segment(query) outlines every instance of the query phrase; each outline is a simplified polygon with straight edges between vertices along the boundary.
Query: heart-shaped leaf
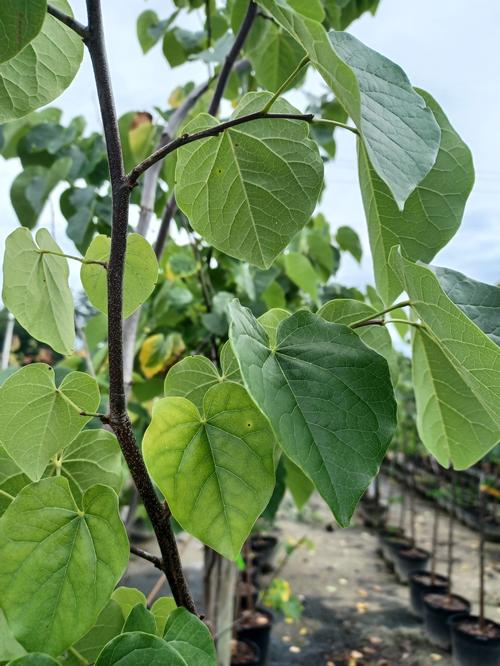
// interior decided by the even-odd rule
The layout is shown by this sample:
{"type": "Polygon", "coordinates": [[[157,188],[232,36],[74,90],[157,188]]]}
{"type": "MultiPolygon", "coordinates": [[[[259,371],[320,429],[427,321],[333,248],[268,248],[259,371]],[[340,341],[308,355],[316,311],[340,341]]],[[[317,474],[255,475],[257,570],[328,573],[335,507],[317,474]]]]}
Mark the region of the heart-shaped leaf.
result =
{"type": "Polygon", "coordinates": [[[183,608],[178,608],[169,615],[165,629],[164,638],[170,647],[174,649],[182,658],[185,664],[196,664],[196,666],[216,666],[216,658],[214,641],[207,626],[197,617],[183,608]]]}
{"type": "Polygon", "coordinates": [[[34,39],[41,29],[47,12],[47,0],[33,0],[20,6],[18,0],[3,0],[0,6],[0,32],[2,39],[0,43],[0,63],[7,61],[21,51],[30,41],[34,39]]]}
{"type": "Polygon", "coordinates": [[[118,512],[118,498],[112,490],[104,486],[94,486],[85,493],[81,509],[76,505],[66,479],[59,477],[43,480],[25,487],[8,508],[0,520],[0,595],[7,620],[14,636],[29,651],[41,650],[56,657],[84,635],[94,624],[128,563],[129,551],[128,539],[118,512]]]}
{"type": "Polygon", "coordinates": [[[3,290],[3,300],[5,305],[14,315],[21,325],[36,339],[47,343],[56,351],[62,354],[71,354],[75,340],[74,323],[74,307],[72,295],[68,285],[69,270],[66,257],[56,255],[63,253],[46,229],[39,229],[36,235],[36,243],[28,229],[18,228],[8,236],[6,240],[3,270],[4,279],[3,290]]]}
{"type": "MultiPolygon", "coordinates": [[[[0,65],[0,122],[22,117],[34,110],[50,102],[58,96],[70,85],[80,66],[83,55],[83,42],[79,35],[50,14],[46,13],[40,32],[16,55],[0,65]]],[[[71,8],[66,0],[51,0],[52,5],[64,13],[71,15],[71,8]]],[[[24,6],[38,5],[39,0],[32,0],[24,6]]],[[[3,41],[5,34],[1,31],[3,41]]],[[[16,4],[15,1],[8,4],[16,4]]]]}
{"type": "Polygon", "coordinates": [[[235,302],[230,306],[232,321],[230,332],[231,344],[238,359],[245,384],[256,403],[268,417],[285,452],[311,479],[341,525],[347,525],[360,498],[377,472],[393,434],[396,422],[396,407],[387,363],[384,358],[367,347],[351,329],[343,325],[328,323],[322,318],[302,310],[281,322],[277,330],[276,343],[271,345],[265,331],[249,310],[235,302]]]}
{"type": "Polygon", "coordinates": [[[167,397],[154,404],[152,420],[143,438],[143,450],[146,463],[152,477],[166,498],[173,515],[182,527],[221,554],[232,559],[236,558],[254,523],[266,505],[274,487],[274,436],[267,421],[241,385],[226,381],[209,389],[203,398],[203,415],[192,402],[182,397],[167,397]]]}
{"type": "Polygon", "coordinates": [[[186,666],[185,660],[172,649],[162,638],[141,632],[135,632],[119,635],[106,645],[96,662],[95,666],[186,666]]]}
{"type": "MultiPolygon", "coordinates": [[[[158,264],[152,247],[144,237],[136,233],[128,235],[125,259],[123,317],[127,319],[149,296],[155,287],[158,275],[158,264]]],[[[107,271],[105,267],[97,263],[83,263],[80,274],[82,283],[91,303],[102,312],[107,314],[107,271]]],[[[107,262],[109,258],[111,245],[111,239],[101,234],[96,236],[89,246],[85,255],[85,261],[107,262]]]]}
{"type": "Polygon", "coordinates": [[[43,363],[37,363],[23,367],[8,378],[0,389],[0,438],[5,450],[22,471],[26,473],[32,480],[40,480],[49,462],[50,458],[70,444],[91,417],[80,415],[81,411],[95,412],[99,403],[99,392],[96,381],[86,373],[72,372],[66,375],[58,388],[55,384],[53,368],[43,363]]]}
{"type": "MultiPolygon", "coordinates": [[[[221,251],[262,268],[268,268],[295,234],[307,223],[316,205],[323,180],[323,164],[317,147],[308,137],[308,125],[301,121],[282,119],[260,119],[234,127],[216,136],[191,143],[179,149],[176,170],[176,196],[178,205],[187,216],[194,229],[208,242],[221,251]]],[[[236,118],[262,110],[271,97],[271,93],[249,93],[240,102],[231,118],[236,118]]],[[[201,114],[185,127],[185,132],[190,133],[217,126],[217,120],[206,114],[201,114]]],[[[289,103],[280,99],[272,106],[274,112],[299,113],[289,103]]]]}
{"type": "Polygon", "coordinates": [[[393,245],[400,245],[405,255],[412,260],[431,261],[440,249],[446,245],[457,231],[461,223],[465,205],[474,181],[474,170],[470,151],[453,128],[440,107],[428,93],[419,91],[428,104],[441,128],[441,141],[436,161],[431,170],[407,200],[404,211],[399,211],[386,185],[377,175],[369,160],[366,150],[361,145],[359,151],[359,175],[361,191],[366,214],[377,289],[386,305],[391,305],[402,291],[402,285],[389,263],[389,255],[393,245]]]}
{"type": "Polygon", "coordinates": [[[272,16],[277,23],[289,32],[306,51],[312,64],[319,72],[356,125],[371,162],[378,174],[387,185],[400,209],[410,194],[430,170],[436,159],[440,138],[440,131],[432,113],[423,99],[413,89],[405,73],[394,63],[366,46],[349,33],[332,31],[328,33],[320,22],[302,15],[293,8],[293,3],[286,0],[257,0],[259,4],[272,16]]]}

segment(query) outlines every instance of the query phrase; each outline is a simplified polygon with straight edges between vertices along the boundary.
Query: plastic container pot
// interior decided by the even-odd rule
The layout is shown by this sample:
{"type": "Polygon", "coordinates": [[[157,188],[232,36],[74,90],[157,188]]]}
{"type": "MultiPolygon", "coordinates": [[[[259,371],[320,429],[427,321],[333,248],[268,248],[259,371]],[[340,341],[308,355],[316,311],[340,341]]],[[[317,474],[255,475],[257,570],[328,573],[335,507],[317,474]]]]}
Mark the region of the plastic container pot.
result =
{"type": "Polygon", "coordinates": [[[479,617],[464,614],[453,616],[449,622],[451,629],[452,644],[453,666],[500,666],[500,625],[490,620],[485,620],[486,631],[478,634],[479,624],[479,617]]]}
{"type": "Polygon", "coordinates": [[[462,597],[457,595],[449,595],[429,594],[424,597],[424,609],[423,618],[425,630],[431,642],[435,645],[444,650],[449,650],[451,646],[451,629],[449,621],[452,616],[459,614],[463,615],[469,613],[471,605],[469,601],[462,597]]]}
{"type": "Polygon", "coordinates": [[[410,604],[412,614],[417,618],[422,620],[424,611],[424,597],[428,594],[447,594],[449,586],[448,577],[437,574],[434,575],[434,581],[433,583],[431,575],[428,571],[422,570],[411,574],[409,578],[410,604]]]}
{"type": "Polygon", "coordinates": [[[395,558],[394,563],[397,576],[400,582],[404,584],[408,584],[410,575],[415,572],[424,570],[426,569],[431,556],[430,552],[416,547],[405,550],[398,550],[395,554],[395,558]]]}

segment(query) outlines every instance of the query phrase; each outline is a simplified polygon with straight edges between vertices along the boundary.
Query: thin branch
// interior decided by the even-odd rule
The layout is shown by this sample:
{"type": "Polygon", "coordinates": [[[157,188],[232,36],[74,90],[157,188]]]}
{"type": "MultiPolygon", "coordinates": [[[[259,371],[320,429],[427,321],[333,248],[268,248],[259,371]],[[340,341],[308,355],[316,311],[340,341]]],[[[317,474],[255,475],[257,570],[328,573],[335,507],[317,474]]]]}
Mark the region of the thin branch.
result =
{"type": "Polygon", "coordinates": [[[205,0],[206,23],[207,37],[207,42],[206,46],[208,50],[212,46],[212,28],[211,5],[211,0],[205,0]]]}
{"type": "Polygon", "coordinates": [[[154,564],[155,567],[163,571],[163,562],[161,557],[156,556],[143,549],[131,544],[130,547],[130,552],[135,555],[154,564]]]}
{"type": "Polygon", "coordinates": [[[280,119],[297,120],[311,123],[314,118],[313,114],[271,113],[267,113],[261,111],[232,119],[201,131],[191,134],[185,134],[173,140],[166,145],[156,151],[132,169],[128,176],[128,182],[130,189],[135,186],[139,177],[148,169],[171,153],[179,148],[188,144],[202,139],[216,136],[230,128],[253,121],[265,119],[280,119]]]}
{"type": "Polygon", "coordinates": [[[47,7],[47,12],[58,20],[65,25],[70,28],[75,32],[85,41],[88,36],[88,28],[82,24],[72,17],[66,14],[55,7],[49,4],[47,7]]]}
{"type": "Polygon", "coordinates": [[[226,57],[218,78],[217,85],[210,105],[208,111],[210,115],[216,116],[226,86],[234,64],[249,33],[255,18],[257,11],[257,6],[253,0],[250,0],[247,11],[234,42],[229,52],[226,57]]]}
{"type": "Polygon", "coordinates": [[[384,319],[367,319],[369,320],[365,320],[351,324],[350,327],[353,329],[369,326],[375,325],[380,326],[384,326],[386,322],[385,321],[384,319]]]}
{"type": "Polygon", "coordinates": [[[308,65],[310,61],[309,56],[305,55],[302,59],[297,66],[287,78],[279,87],[266,104],[262,110],[262,111],[268,113],[274,103],[279,97],[293,82],[302,70],[308,65]]]}
{"type": "Polygon", "coordinates": [[[125,390],[123,368],[123,322],[122,317],[124,267],[128,225],[129,196],[130,192],[124,169],[117,119],[106,54],[100,0],[87,0],[87,9],[89,24],[89,35],[86,41],[91,57],[105,137],[112,193],[112,228],[110,258],[107,272],[108,306],[109,395],[110,425],[118,439],[121,449],[152,525],[160,548],[164,571],[177,604],[194,613],[196,609],[184,576],[174,535],[170,523],[170,513],[167,507],[159,501],[135,438],[134,432],[127,411],[127,399],[125,390]]]}
{"type": "Polygon", "coordinates": [[[367,321],[381,317],[386,314],[394,310],[403,308],[404,307],[413,305],[410,300],[405,300],[407,301],[402,301],[380,311],[372,314],[369,316],[351,324],[350,325],[351,328],[355,328],[359,325],[367,321]]]}

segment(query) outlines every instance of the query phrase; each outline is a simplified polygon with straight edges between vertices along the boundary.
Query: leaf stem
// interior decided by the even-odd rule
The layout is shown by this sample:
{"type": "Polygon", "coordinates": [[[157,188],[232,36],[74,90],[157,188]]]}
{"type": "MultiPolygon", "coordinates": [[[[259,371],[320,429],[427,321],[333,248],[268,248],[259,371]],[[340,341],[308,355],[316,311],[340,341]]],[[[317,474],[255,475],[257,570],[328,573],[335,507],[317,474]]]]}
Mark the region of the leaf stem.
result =
{"type": "Polygon", "coordinates": [[[47,12],[62,23],[73,30],[75,32],[84,40],[88,37],[88,28],[73,18],[73,17],[66,14],[55,7],[49,4],[47,7],[47,12]]]}
{"type": "Polygon", "coordinates": [[[60,252],[49,250],[43,249],[39,249],[36,251],[40,254],[48,254],[65,258],[77,261],[83,264],[88,264],[99,265],[106,269],[108,268],[108,263],[104,261],[96,260],[89,260],[75,255],[71,255],[60,252]]]}
{"type": "Polygon", "coordinates": [[[152,563],[157,568],[163,571],[163,562],[161,558],[154,555],[143,549],[131,544],[130,547],[130,552],[135,555],[143,559],[152,563]]]}
{"type": "Polygon", "coordinates": [[[0,496],[3,496],[8,499],[12,501],[16,498],[15,497],[6,491],[1,489],[0,490],[0,496]]]}
{"type": "Polygon", "coordinates": [[[411,306],[412,304],[410,300],[406,300],[395,304],[385,309],[378,312],[374,313],[367,317],[355,322],[351,323],[350,326],[352,328],[356,328],[365,323],[372,320],[377,319],[390,312],[394,310],[402,308],[407,306],[411,306]]]}
{"type": "Polygon", "coordinates": [[[279,97],[290,85],[296,78],[302,70],[302,69],[308,65],[310,61],[309,56],[305,55],[302,59],[297,66],[293,71],[287,78],[279,87],[266,104],[261,111],[264,113],[268,113],[270,109],[275,102],[279,97]]]}
{"type": "Polygon", "coordinates": [[[331,125],[334,129],[336,127],[348,130],[357,135],[359,135],[359,132],[357,128],[341,122],[323,118],[314,118],[312,121],[313,124],[331,125]]]}
{"type": "Polygon", "coordinates": [[[69,647],[68,650],[82,665],[83,666],[89,666],[90,662],[80,653],[73,647],[69,647]]]}

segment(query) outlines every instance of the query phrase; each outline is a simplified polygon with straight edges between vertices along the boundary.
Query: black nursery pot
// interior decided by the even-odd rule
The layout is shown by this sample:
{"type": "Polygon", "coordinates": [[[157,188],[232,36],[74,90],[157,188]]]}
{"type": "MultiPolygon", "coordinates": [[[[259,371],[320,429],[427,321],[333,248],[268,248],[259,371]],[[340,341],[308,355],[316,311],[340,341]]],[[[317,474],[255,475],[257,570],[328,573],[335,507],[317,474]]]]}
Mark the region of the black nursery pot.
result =
{"type": "Polygon", "coordinates": [[[270,642],[271,631],[274,621],[274,616],[270,610],[259,607],[255,609],[261,616],[265,616],[268,620],[267,624],[263,624],[252,626],[240,626],[237,631],[237,638],[240,639],[249,640],[257,645],[260,651],[260,660],[257,662],[259,666],[264,666],[267,664],[270,642]]]}
{"type": "MultiPolygon", "coordinates": [[[[249,600],[248,587],[246,581],[240,580],[238,583],[239,605],[241,610],[247,610],[249,607],[249,600]]],[[[255,585],[251,583],[250,596],[251,594],[252,605],[254,608],[257,601],[258,595],[258,591],[255,585]]]]}
{"type": "Polygon", "coordinates": [[[244,661],[233,658],[231,661],[231,666],[259,666],[260,662],[260,650],[258,646],[252,641],[245,639],[238,639],[238,644],[243,644],[248,647],[250,652],[254,655],[248,659],[244,661]]]}
{"type": "Polygon", "coordinates": [[[444,594],[448,592],[449,585],[447,577],[439,574],[434,574],[434,583],[432,583],[432,578],[430,572],[422,570],[417,572],[412,573],[409,578],[410,602],[411,611],[414,616],[419,619],[423,619],[424,605],[424,596],[428,594],[444,594]]]}
{"type": "Polygon", "coordinates": [[[399,537],[389,537],[383,540],[383,544],[382,549],[384,558],[388,565],[393,567],[394,566],[397,554],[401,550],[409,550],[412,546],[412,541],[403,536],[399,537]]]}
{"type": "Polygon", "coordinates": [[[466,630],[467,625],[477,626],[479,622],[479,617],[465,614],[452,617],[449,622],[451,629],[452,644],[453,666],[500,666],[500,625],[490,620],[485,620],[485,624],[487,628],[486,634],[477,634],[471,633],[466,630]]]}
{"type": "Polygon", "coordinates": [[[272,562],[278,544],[278,540],[274,535],[255,534],[251,539],[251,549],[255,554],[258,565],[264,572],[272,569],[272,562]]]}
{"type": "Polygon", "coordinates": [[[398,550],[395,555],[395,561],[394,561],[396,573],[400,582],[408,585],[410,575],[418,571],[425,570],[431,555],[428,551],[415,547],[411,547],[410,549],[404,550],[398,550]]]}
{"type": "Polygon", "coordinates": [[[470,611],[471,606],[469,601],[462,597],[457,595],[449,595],[430,594],[424,596],[424,611],[423,615],[424,627],[429,638],[432,643],[444,650],[449,650],[451,646],[451,633],[449,621],[451,617],[458,614],[467,615],[470,611]],[[449,597],[453,602],[451,606],[442,605],[449,597]]]}

